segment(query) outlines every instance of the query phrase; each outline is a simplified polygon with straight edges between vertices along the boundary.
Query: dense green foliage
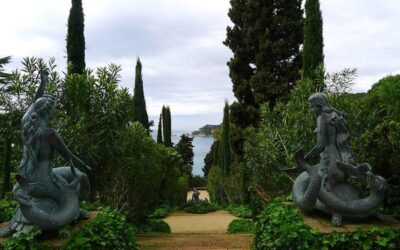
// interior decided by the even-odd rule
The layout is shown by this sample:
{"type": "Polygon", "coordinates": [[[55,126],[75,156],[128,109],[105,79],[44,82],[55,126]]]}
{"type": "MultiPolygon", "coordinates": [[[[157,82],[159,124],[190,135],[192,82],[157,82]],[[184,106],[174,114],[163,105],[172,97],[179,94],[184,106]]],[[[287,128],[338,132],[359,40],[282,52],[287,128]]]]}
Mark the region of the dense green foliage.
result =
{"type": "Polygon", "coordinates": [[[210,195],[211,200],[221,205],[225,205],[235,203],[244,203],[246,198],[246,192],[244,184],[244,166],[241,164],[232,164],[231,174],[227,176],[224,175],[221,168],[217,165],[212,166],[207,178],[207,189],[210,195]]]}
{"type": "Polygon", "coordinates": [[[196,201],[190,200],[185,204],[181,206],[181,209],[189,213],[202,214],[218,210],[220,208],[219,207],[216,203],[210,202],[206,200],[202,200],[196,201]]]}
{"type": "Polygon", "coordinates": [[[375,171],[386,178],[390,178],[392,183],[400,185],[400,177],[398,173],[400,172],[400,93],[400,75],[389,76],[382,79],[372,87],[365,97],[356,102],[354,109],[358,111],[358,121],[362,121],[356,127],[358,131],[354,131],[355,135],[351,145],[360,162],[369,162],[375,171]]]}
{"type": "Polygon", "coordinates": [[[86,224],[77,234],[73,235],[71,239],[68,240],[62,248],[66,250],[71,249],[138,249],[136,244],[135,235],[135,229],[131,224],[127,223],[124,216],[118,212],[110,209],[104,208],[98,216],[92,221],[86,224]]]}
{"type": "MultiPolygon", "coordinates": [[[[135,229],[133,225],[128,223],[125,218],[120,212],[107,208],[101,208],[101,213],[93,220],[85,224],[81,230],[68,239],[66,243],[60,248],[65,250],[74,249],[138,249],[136,244],[135,235],[135,229]]],[[[40,241],[49,237],[47,234],[37,230],[34,230],[27,234],[20,234],[16,237],[10,238],[3,243],[2,249],[38,250],[47,249],[52,249],[48,246],[40,241]]],[[[59,234],[63,234],[64,228],[61,228],[59,234]]],[[[64,234],[69,238],[69,232],[64,234]]]]}
{"type": "Polygon", "coordinates": [[[251,209],[251,208],[244,204],[236,205],[238,204],[230,204],[230,205],[225,208],[225,209],[237,217],[242,218],[251,218],[253,217],[253,213],[251,209]]]}
{"type": "Polygon", "coordinates": [[[163,140],[164,146],[168,147],[172,147],[173,146],[172,141],[172,137],[171,119],[171,115],[170,108],[167,106],[163,106],[162,109],[162,124],[163,124],[162,128],[163,136],[163,140]]]}
{"type": "Polygon", "coordinates": [[[207,170],[207,189],[210,195],[212,201],[224,206],[231,203],[241,203],[245,202],[246,191],[244,189],[244,182],[245,176],[243,164],[239,163],[238,159],[233,159],[232,144],[234,144],[231,140],[232,137],[231,132],[231,128],[229,108],[228,104],[226,102],[224,109],[224,114],[222,126],[222,131],[218,129],[214,130],[213,134],[215,141],[205,159],[207,170]]]}
{"type": "Polygon", "coordinates": [[[37,230],[32,230],[30,233],[26,234],[19,234],[18,236],[7,239],[1,246],[1,249],[6,249],[6,250],[10,249],[15,250],[44,250],[51,249],[51,247],[45,244],[41,244],[38,240],[39,235],[40,237],[41,231],[37,230]]]}
{"type": "Polygon", "coordinates": [[[228,226],[227,232],[230,233],[254,233],[255,226],[253,221],[250,219],[234,219],[228,226]]]}
{"type": "MultiPolygon", "coordinates": [[[[73,152],[94,170],[87,173],[91,181],[92,189],[92,195],[99,195],[100,202],[127,213],[129,220],[133,220],[145,218],[161,203],[176,205],[185,201],[185,195],[189,182],[185,167],[179,154],[172,148],[167,148],[155,142],[150,136],[147,130],[140,123],[134,122],[132,113],[132,99],[127,90],[118,86],[120,67],[112,64],[107,67],[99,68],[94,75],[92,70],[80,75],[71,74],[62,79],[54,70],[54,60],[48,66],[41,60],[33,58],[24,59],[24,71],[14,73],[9,84],[1,92],[1,105],[13,107],[6,112],[14,117],[11,124],[9,119],[1,119],[0,133],[12,135],[12,141],[15,145],[12,161],[12,171],[15,171],[21,156],[21,148],[19,142],[20,121],[23,113],[32,102],[33,96],[40,81],[38,73],[39,69],[46,68],[50,71],[50,82],[46,92],[54,95],[58,101],[58,109],[54,119],[50,120],[49,126],[56,128],[72,152],[73,152]]],[[[62,166],[66,162],[58,156],[55,160],[55,166],[62,166]]]]}
{"type": "Polygon", "coordinates": [[[210,170],[213,164],[217,164],[218,153],[219,149],[219,140],[214,140],[210,148],[210,150],[206,155],[204,159],[204,166],[202,169],[203,172],[205,177],[207,177],[210,170]]]}
{"type": "Polygon", "coordinates": [[[305,0],[305,10],[304,33],[303,56],[303,77],[312,80],[314,84],[314,89],[320,91],[324,89],[324,75],[323,70],[317,70],[318,66],[323,68],[324,64],[324,58],[323,49],[324,45],[323,36],[323,24],[322,17],[319,0],[305,0]]]}
{"type": "Polygon", "coordinates": [[[165,221],[158,219],[150,219],[145,222],[145,223],[138,225],[138,233],[171,233],[171,231],[170,227],[165,221]]]}
{"type": "Polygon", "coordinates": [[[8,199],[1,199],[0,202],[0,223],[10,220],[14,214],[17,207],[17,202],[12,198],[8,199]]]}
{"type": "Polygon", "coordinates": [[[157,207],[149,216],[151,218],[159,219],[163,218],[167,216],[170,210],[170,208],[169,207],[164,205],[164,206],[157,207]]]}
{"type": "Polygon", "coordinates": [[[82,0],[71,0],[72,4],[69,15],[68,20],[68,28],[66,41],[67,43],[66,47],[67,49],[67,63],[70,64],[68,73],[72,74],[75,73],[80,74],[84,73],[85,67],[85,50],[84,23],[84,17],[82,5],[82,0]]]}
{"type": "MultiPolygon", "coordinates": [[[[262,123],[259,129],[248,129],[244,151],[244,157],[245,171],[248,175],[247,188],[250,192],[252,208],[258,212],[262,209],[264,203],[271,201],[274,197],[288,194],[291,190],[293,177],[284,169],[294,167],[294,154],[301,146],[306,151],[310,150],[315,144],[316,139],[313,130],[316,126],[316,122],[307,104],[307,99],[313,92],[313,85],[310,80],[302,80],[292,92],[290,100],[285,104],[279,104],[272,110],[266,105],[261,108],[262,123]]],[[[400,76],[391,76],[383,78],[366,94],[350,94],[336,90],[347,90],[349,82],[353,77],[354,71],[344,70],[335,80],[336,87],[329,89],[335,91],[326,93],[331,103],[336,109],[345,111],[352,138],[349,145],[359,163],[366,162],[370,163],[373,168],[374,172],[387,178],[389,186],[384,203],[384,211],[397,216],[400,206],[400,197],[399,186],[400,182],[398,173],[400,145],[399,117],[397,112],[400,95],[398,88],[400,81],[400,76]]],[[[319,159],[315,159],[311,162],[317,163],[319,159]]]]}
{"type": "Polygon", "coordinates": [[[149,123],[145,100],[143,87],[142,72],[142,65],[139,57],[137,60],[135,74],[135,82],[133,100],[133,119],[143,125],[143,127],[149,130],[149,123]]]}
{"type": "MultiPolygon", "coordinates": [[[[120,89],[117,84],[120,68],[114,65],[99,69],[96,77],[89,75],[84,78],[73,78],[74,81],[85,81],[85,84],[73,84],[79,86],[88,86],[90,95],[89,113],[83,110],[79,117],[74,116],[66,117],[62,121],[66,123],[60,125],[63,137],[69,144],[72,151],[82,155],[87,163],[95,168],[96,174],[92,176],[93,193],[98,193],[101,201],[115,208],[124,209],[128,214],[128,219],[134,219],[144,217],[151,212],[154,207],[158,205],[160,199],[164,202],[173,204],[178,203],[182,200],[179,193],[186,189],[184,169],[179,156],[175,150],[166,148],[152,140],[147,130],[139,123],[133,122],[132,111],[126,108],[130,106],[131,98],[126,89],[120,89]]],[[[66,104],[72,99],[66,98],[66,104]]]]}
{"type": "Polygon", "coordinates": [[[231,152],[230,131],[230,124],[229,105],[226,101],[224,111],[222,127],[222,137],[219,144],[219,160],[218,164],[220,168],[222,168],[223,173],[226,177],[227,176],[231,173],[231,152]]]}
{"type": "Polygon", "coordinates": [[[267,104],[261,108],[261,114],[262,122],[259,129],[247,129],[247,138],[244,149],[244,162],[246,170],[249,175],[249,189],[256,192],[258,197],[265,201],[269,201],[273,197],[282,195],[288,193],[291,189],[292,184],[289,178],[282,170],[294,166],[294,154],[299,148],[303,147],[307,149],[312,148],[312,144],[314,140],[313,132],[315,125],[314,119],[306,101],[312,92],[312,85],[310,81],[301,81],[292,92],[290,101],[286,104],[279,104],[271,111],[267,104]]]}
{"type": "Polygon", "coordinates": [[[253,0],[249,1],[231,0],[231,7],[228,14],[234,26],[227,28],[227,37],[224,44],[230,48],[234,54],[228,63],[230,74],[233,84],[233,91],[238,101],[232,107],[233,122],[243,128],[252,125],[257,125],[257,109],[263,102],[268,102],[272,109],[278,101],[287,97],[299,76],[298,74],[301,67],[301,61],[300,46],[303,41],[303,21],[301,5],[301,1],[265,1],[253,0]]]}
{"type": "Polygon", "coordinates": [[[305,224],[297,209],[293,206],[288,206],[283,204],[281,199],[275,199],[272,203],[268,205],[258,218],[256,225],[255,238],[253,244],[253,249],[397,249],[400,245],[400,232],[386,228],[380,228],[374,227],[364,231],[359,231],[348,233],[339,233],[323,234],[305,224]]]}
{"type": "Polygon", "coordinates": [[[205,187],[207,183],[206,184],[206,180],[205,177],[198,175],[194,175],[190,180],[190,187],[192,188],[201,187],[205,187]]]}
{"type": "Polygon", "coordinates": [[[182,134],[180,139],[178,143],[175,146],[176,151],[179,153],[183,161],[186,171],[185,171],[188,176],[192,176],[193,162],[194,153],[193,152],[193,138],[188,135],[184,134],[182,134]]]}

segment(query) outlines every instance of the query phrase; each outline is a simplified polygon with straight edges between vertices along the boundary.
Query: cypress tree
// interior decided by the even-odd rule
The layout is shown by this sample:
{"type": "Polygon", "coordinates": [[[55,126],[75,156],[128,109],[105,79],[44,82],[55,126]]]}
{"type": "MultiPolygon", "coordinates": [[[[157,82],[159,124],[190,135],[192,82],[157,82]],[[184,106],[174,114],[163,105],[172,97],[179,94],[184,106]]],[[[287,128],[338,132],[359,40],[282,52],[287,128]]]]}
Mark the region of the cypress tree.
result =
{"type": "Polygon", "coordinates": [[[203,174],[204,172],[204,177],[207,177],[210,170],[213,165],[217,165],[219,144],[219,140],[214,140],[213,144],[211,145],[210,150],[206,155],[204,159],[204,167],[202,168],[203,174]]]}
{"type": "Polygon", "coordinates": [[[226,176],[230,174],[231,158],[231,154],[230,135],[229,106],[227,102],[225,104],[224,111],[222,127],[222,135],[220,144],[219,163],[220,167],[221,167],[224,174],[226,176]]]}
{"type": "Polygon", "coordinates": [[[148,116],[146,108],[146,104],[144,94],[143,88],[142,71],[142,65],[140,61],[140,57],[137,60],[135,76],[134,96],[133,97],[133,107],[134,121],[136,121],[140,122],[143,126],[145,128],[149,131],[149,123],[148,116]]]}
{"type": "Polygon", "coordinates": [[[171,132],[171,116],[170,109],[167,105],[167,107],[163,106],[162,113],[162,117],[163,123],[162,121],[163,126],[162,131],[163,129],[163,138],[164,146],[168,147],[172,147],[171,132]]]}
{"type": "Polygon", "coordinates": [[[229,74],[233,84],[233,91],[237,101],[231,105],[231,121],[237,130],[231,138],[234,151],[238,156],[242,155],[244,139],[240,131],[250,126],[257,127],[259,122],[259,107],[264,103],[268,103],[271,110],[280,101],[286,101],[299,76],[299,72],[302,66],[300,47],[303,41],[303,12],[301,8],[301,0],[273,0],[269,1],[259,0],[230,0],[231,5],[228,14],[234,26],[227,27],[227,36],[224,44],[232,50],[234,56],[228,61],[229,74]]]}
{"type": "Polygon", "coordinates": [[[85,69],[85,48],[84,25],[84,17],[82,5],[82,0],[72,0],[72,4],[68,20],[68,28],[66,41],[67,43],[67,63],[71,63],[71,67],[69,68],[68,73],[73,73],[82,74],[85,69]]]}
{"type": "Polygon", "coordinates": [[[180,154],[182,159],[185,166],[184,170],[187,175],[191,177],[192,177],[193,159],[194,155],[193,150],[193,137],[183,134],[182,134],[180,139],[178,143],[175,146],[176,151],[180,154]]]}
{"type": "Polygon", "coordinates": [[[295,85],[302,62],[301,58],[300,47],[303,41],[303,21],[301,5],[301,0],[284,1],[280,0],[263,1],[259,0],[230,0],[231,7],[228,13],[234,27],[227,27],[227,36],[224,44],[232,50],[233,56],[228,63],[233,86],[233,90],[238,102],[233,108],[232,115],[237,116],[233,121],[240,121],[239,117],[253,115],[252,120],[247,122],[251,124],[240,124],[243,128],[252,125],[257,125],[258,121],[257,111],[260,105],[268,101],[272,109],[278,101],[285,100],[288,96],[290,91],[295,85]]]}
{"type": "Polygon", "coordinates": [[[324,58],[323,49],[324,45],[323,40],[323,23],[319,0],[306,0],[305,5],[305,10],[306,16],[304,24],[304,34],[303,57],[303,77],[313,80],[316,90],[320,91],[324,88],[324,84],[323,79],[324,73],[323,69],[324,63],[324,58]],[[321,71],[316,69],[321,66],[321,71]]]}
{"type": "Polygon", "coordinates": [[[162,114],[161,112],[159,119],[157,134],[157,143],[162,144],[163,144],[162,135],[162,114]]]}

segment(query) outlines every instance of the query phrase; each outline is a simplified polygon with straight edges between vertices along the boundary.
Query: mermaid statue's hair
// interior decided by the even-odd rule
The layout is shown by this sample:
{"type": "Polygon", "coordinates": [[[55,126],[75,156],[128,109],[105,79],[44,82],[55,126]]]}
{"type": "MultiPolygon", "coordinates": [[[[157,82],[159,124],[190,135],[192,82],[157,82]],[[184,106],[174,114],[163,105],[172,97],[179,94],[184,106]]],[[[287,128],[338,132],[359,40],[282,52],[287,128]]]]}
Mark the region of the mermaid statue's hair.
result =
{"type": "Polygon", "coordinates": [[[37,154],[39,150],[40,146],[40,141],[39,139],[42,132],[41,123],[42,125],[42,120],[47,118],[51,114],[55,107],[55,100],[53,96],[47,95],[43,95],[43,97],[38,98],[32,106],[28,111],[31,114],[27,114],[28,119],[22,124],[23,129],[22,134],[22,138],[24,149],[24,156],[20,164],[19,172],[29,179],[31,175],[33,170],[37,164],[37,154]]]}

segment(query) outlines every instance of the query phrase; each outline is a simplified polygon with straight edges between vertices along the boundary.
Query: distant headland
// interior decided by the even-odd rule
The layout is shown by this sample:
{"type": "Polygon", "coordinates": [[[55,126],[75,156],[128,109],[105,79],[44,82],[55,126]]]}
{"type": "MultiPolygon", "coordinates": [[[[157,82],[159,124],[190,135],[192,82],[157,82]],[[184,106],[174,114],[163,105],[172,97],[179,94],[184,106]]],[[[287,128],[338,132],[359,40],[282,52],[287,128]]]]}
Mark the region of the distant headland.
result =
{"type": "Polygon", "coordinates": [[[204,126],[197,130],[192,132],[192,136],[212,136],[212,131],[220,128],[220,125],[210,125],[208,124],[204,126]]]}

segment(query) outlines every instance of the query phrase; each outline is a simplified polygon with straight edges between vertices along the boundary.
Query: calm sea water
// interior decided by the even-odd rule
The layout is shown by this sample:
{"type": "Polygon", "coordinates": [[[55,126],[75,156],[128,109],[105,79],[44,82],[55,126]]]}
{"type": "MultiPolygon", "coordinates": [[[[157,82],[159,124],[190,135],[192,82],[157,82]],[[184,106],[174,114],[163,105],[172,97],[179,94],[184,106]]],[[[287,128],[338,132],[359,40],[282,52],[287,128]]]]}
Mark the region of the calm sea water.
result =
{"type": "MultiPolygon", "coordinates": [[[[212,144],[214,140],[212,136],[208,136],[210,137],[194,137],[193,143],[194,149],[193,147],[194,155],[193,175],[199,175],[203,176],[204,174],[202,170],[204,166],[204,159],[206,155],[209,151],[212,144]]],[[[172,138],[171,138],[174,145],[178,143],[182,134],[187,134],[191,135],[192,131],[190,130],[173,130],[172,133],[172,138]]],[[[157,134],[157,130],[156,130],[152,132],[152,136],[156,141],[157,134]]]]}

